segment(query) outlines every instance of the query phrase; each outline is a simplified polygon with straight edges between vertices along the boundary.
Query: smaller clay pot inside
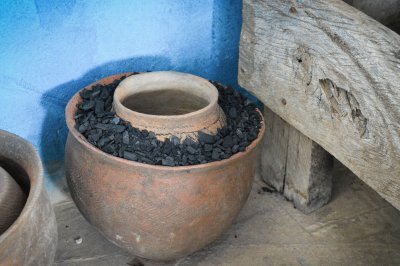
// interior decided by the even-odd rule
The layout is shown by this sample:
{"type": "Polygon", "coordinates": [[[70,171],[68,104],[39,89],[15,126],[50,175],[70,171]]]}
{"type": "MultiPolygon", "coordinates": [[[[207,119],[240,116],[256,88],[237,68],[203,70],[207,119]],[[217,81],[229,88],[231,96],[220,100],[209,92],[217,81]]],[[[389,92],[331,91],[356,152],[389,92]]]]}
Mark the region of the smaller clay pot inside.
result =
{"type": "Polygon", "coordinates": [[[190,74],[167,71],[144,73],[130,76],[123,80],[116,89],[114,95],[113,107],[117,115],[123,119],[130,122],[132,126],[154,132],[159,140],[163,140],[172,136],[175,136],[183,140],[188,136],[196,141],[198,130],[213,135],[226,124],[226,118],[224,113],[218,104],[218,91],[210,82],[204,79],[190,74]]]}

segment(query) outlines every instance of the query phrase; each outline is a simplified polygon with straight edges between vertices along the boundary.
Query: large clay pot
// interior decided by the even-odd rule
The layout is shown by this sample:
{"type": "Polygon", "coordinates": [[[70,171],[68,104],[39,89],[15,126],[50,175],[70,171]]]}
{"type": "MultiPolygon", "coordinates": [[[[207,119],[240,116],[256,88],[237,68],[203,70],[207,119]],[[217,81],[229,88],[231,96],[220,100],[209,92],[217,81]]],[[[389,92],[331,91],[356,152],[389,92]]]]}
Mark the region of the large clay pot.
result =
{"type": "Polygon", "coordinates": [[[113,107],[118,116],[131,123],[134,127],[147,130],[155,133],[158,139],[163,140],[172,136],[176,136],[183,141],[187,137],[197,140],[197,132],[202,131],[208,134],[215,135],[219,129],[226,125],[226,118],[224,113],[218,104],[218,92],[214,85],[208,81],[200,77],[189,74],[170,71],[162,71],[145,73],[129,76],[120,83],[114,94],[113,107]]]}
{"type": "Polygon", "coordinates": [[[57,227],[54,213],[48,197],[43,185],[43,171],[41,161],[37,152],[33,146],[25,140],[13,134],[0,130],[0,165],[18,184],[27,197],[26,203],[18,217],[6,231],[0,235],[0,265],[52,265],[54,258],[57,245],[57,227]]]}
{"type": "MultiPolygon", "coordinates": [[[[264,128],[261,129],[259,135],[244,152],[238,153],[226,160],[199,165],[172,167],[148,165],[115,157],[103,152],[90,144],[75,128],[74,116],[81,99],[78,93],[70,100],[66,110],[66,118],[69,131],[65,154],[66,175],[72,197],[85,218],[110,241],[136,256],[156,260],[172,260],[182,257],[202,248],[216,239],[230,226],[245,203],[251,189],[257,162],[257,147],[264,133],[264,128]]],[[[95,83],[107,84],[120,77],[113,76],[95,83]]]]}

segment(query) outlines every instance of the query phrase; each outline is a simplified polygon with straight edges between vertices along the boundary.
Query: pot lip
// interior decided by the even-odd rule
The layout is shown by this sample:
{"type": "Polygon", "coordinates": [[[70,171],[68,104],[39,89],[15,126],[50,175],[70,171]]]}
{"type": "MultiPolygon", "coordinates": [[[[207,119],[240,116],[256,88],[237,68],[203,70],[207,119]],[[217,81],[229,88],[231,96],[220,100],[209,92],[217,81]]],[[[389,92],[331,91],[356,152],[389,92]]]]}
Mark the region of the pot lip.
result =
{"type": "Polygon", "coordinates": [[[20,143],[28,148],[31,156],[38,168],[35,173],[28,175],[30,186],[26,201],[24,206],[21,212],[17,218],[10,226],[7,230],[0,235],[0,244],[7,240],[10,237],[22,226],[24,222],[28,217],[29,213],[33,210],[34,206],[38,200],[43,190],[43,167],[38,153],[35,147],[30,142],[19,136],[15,134],[0,129],[0,136],[6,136],[6,138],[13,139],[20,143]]]}
{"type": "MultiPolygon", "coordinates": [[[[199,83],[203,83],[211,89],[209,90],[212,100],[208,101],[207,105],[197,110],[187,113],[179,115],[156,115],[143,113],[132,110],[124,106],[118,97],[114,93],[113,100],[113,106],[116,102],[120,108],[125,112],[130,115],[144,119],[156,119],[162,121],[168,121],[175,120],[179,122],[183,120],[189,120],[194,118],[205,113],[210,113],[218,104],[218,93],[216,87],[210,82],[204,78],[187,73],[182,72],[170,71],[156,71],[154,72],[150,72],[140,73],[134,76],[142,75],[143,76],[160,74],[165,75],[171,74],[172,75],[180,75],[185,76],[191,78],[199,83]]],[[[117,86],[116,91],[120,88],[120,90],[125,87],[124,84],[124,80],[117,86]]]]}
{"type": "Polygon", "coordinates": [[[90,143],[88,141],[82,134],[75,129],[75,123],[74,116],[76,112],[80,97],[80,93],[83,89],[92,87],[92,86],[108,79],[112,81],[121,77],[132,74],[132,72],[113,75],[96,81],[75,93],[73,97],[69,101],[66,107],[66,121],[70,134],[81,144],[93,152],[110,160],[129,165],[139,167],[159,170],[176,171],[186,171],[220,166],[242,158],[255,149],[262,139],[264,135],[265,127],[264,119],[261,111],[257,108],[257,112],[259,112],[261,119],[261,126],[257,138],[252,141],[246,148],[245,151],[236,153],[227,159],[201,164],[182,166],[167,166],[147,164],[129,160],[108,154],[104,152],[90,143]]]}

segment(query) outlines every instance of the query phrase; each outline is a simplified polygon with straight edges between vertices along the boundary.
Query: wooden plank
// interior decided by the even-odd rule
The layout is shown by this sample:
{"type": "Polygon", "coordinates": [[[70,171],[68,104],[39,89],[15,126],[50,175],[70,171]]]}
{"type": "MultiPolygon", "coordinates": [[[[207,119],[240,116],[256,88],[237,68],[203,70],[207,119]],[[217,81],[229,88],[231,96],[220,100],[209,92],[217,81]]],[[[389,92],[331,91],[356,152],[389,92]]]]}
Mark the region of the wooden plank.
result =
{"type": "Polygon", "coordinates": [[[291,125],[320,145],[344,164],[358,176],[397,208],[400,208],[400,36],[356,9],[339,0],[288,1],[280,0],[244,0],[239,69],[239,84],[253,93],[267,106],[291,125]]]}
{"type": "Polygon", "coordinates": [[[286,169],[287,155],[288,143],[289,129],[290,125],[283,120],[269,109],[265,106],[264,113],[264,117],[266,124],[265,136],[261,148],[262,149],[260,158],[261,172],[261,176],[264,182],[271,186],[279,192],[283,192],[286,169]]]}
{"type": "Polygon", "coordinates": [[[323,149],[316,143],[291,126],[270,110],[269,108],[265,107],[264,112],[264,116],[266,123],[266,134],[261,147],[262,151],[260,156],[261,174],[263,181],[285,196],[288,200],[293,201],[295,207],[305,213],[309,213],[318,209],[327,203],[330,199],[332,188],[332,156],[323,149]]]}

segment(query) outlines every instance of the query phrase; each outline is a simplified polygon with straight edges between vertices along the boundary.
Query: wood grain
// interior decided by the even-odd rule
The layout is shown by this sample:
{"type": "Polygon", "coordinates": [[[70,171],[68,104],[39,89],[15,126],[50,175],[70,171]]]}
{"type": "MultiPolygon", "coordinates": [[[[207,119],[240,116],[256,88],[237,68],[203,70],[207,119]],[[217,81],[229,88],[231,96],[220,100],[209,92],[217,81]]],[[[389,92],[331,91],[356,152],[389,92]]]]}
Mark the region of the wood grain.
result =
{"type": "Polygon", "coordinates": [[[239,72],[239,84],[253,93],[267,106],[291,125],[320,145],[339,160],[398,209],[400,209],[400,57],[400,36],[356,9],[339,0],[288,1],[280,0],[244,0],[243,21],[240,49],[239,72]]]}

